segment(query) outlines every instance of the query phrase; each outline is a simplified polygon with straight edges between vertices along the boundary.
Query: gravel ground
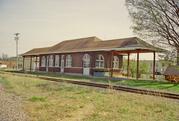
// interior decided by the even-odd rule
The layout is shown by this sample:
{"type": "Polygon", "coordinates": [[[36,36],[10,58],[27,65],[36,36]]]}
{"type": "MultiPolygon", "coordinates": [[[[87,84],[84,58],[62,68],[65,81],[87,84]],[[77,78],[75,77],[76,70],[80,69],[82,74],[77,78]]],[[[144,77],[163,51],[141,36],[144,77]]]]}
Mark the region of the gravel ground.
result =
{"type": "Polygon", "coordinates": [[[0,92],[4,91],[3,90],[3,88],[1,84],[0,85],[0,92]]]}
{"type": "Polygon", "coordinates": [[[21,101],[19,97],[12,95],[14,94],[9,94],[5,92],[1,84],[0,87],[0,121],[28,121],[28,117],[26,115],[23,111],[21,105],[21,101]]]}

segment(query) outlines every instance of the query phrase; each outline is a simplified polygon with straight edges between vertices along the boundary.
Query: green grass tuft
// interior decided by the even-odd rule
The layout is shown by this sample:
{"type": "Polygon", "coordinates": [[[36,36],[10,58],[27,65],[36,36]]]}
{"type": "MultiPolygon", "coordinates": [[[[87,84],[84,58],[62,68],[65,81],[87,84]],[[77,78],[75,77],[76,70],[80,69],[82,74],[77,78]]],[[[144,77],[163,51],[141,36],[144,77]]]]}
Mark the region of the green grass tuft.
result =
{"type": "Polygon", "coordinates": [[[29,101],[36,102],[36,101],[45,102],[46,100],[46,98],[44,97],[34,96],[30,98],[29,101]]]}

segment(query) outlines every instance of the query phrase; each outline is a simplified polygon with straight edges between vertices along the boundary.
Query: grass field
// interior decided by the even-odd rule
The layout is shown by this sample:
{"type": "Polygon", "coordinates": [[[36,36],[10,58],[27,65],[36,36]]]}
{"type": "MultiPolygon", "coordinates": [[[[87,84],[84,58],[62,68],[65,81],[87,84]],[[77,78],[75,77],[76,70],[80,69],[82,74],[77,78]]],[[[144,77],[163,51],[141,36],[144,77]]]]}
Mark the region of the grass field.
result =
{"type": "Polygon", "coordinates": [[[113,80],[109,80],[106,78],[89,77],[88,77],[73,75],[58,74],[54,73],[40,73],[36,72],[34,73],[28,73],[30,74],[37,75],[41,75],[55,77],[62,79],[69,79],[73,80],[76,79],[74,80],[88,81],[104,83],[109,83],[119,85],[129,86],[131,87],[151,89],[157,90],[168,91],[172,92],[179,93],[179,84],[169,82],[165,81],[147,80],[115,80],[117,79],[113,80]]]}
{"type": "Polygon", "coordinates": [[[113,90],[105,90],[94,88],[84,87],[68,84],[53,82],[49,82],[45,80],[34,78],[15,76],[7,74],[0,74],[0,84],[4,85],[6,93],[12,93],[18,96],[22,99],[23,108],[28,115],[32,121],[179,121],[179,102],[160,97],[146,96],[140,95],[121,92],[117,92],[113,90]]]}

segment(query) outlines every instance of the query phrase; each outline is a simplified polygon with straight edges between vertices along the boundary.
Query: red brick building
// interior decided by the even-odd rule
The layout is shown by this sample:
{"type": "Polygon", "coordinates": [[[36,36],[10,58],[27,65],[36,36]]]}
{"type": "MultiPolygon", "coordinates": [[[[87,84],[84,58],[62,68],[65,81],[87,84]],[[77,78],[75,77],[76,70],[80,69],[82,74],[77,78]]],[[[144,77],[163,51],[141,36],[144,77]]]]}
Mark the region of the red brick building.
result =
{"type": "MultiPolygon", "coordinates": [[[[40,48],[36,48],[29,51],[23,54],[23,61],[24,63],[23,70],[38,71],[52,72],[67,73],[79,74],[83,75],[104,76],[112,76],[115,74],[121,74],[121,68],[123,64],[123,57],[128,55],[128,59],[127,70],[129,70],[130,58],[130,54],[133,53],[137,53],[137,72],[139,72],[139,53],[154,53],[154,65],[153,70],[155,73],[155,53],[163,51],[162,49],[158,48],[155,47],[136,37],[126,38],[120,39],[108,40],[104,41],[96,37],[90,37],[86,38],[83,38],[71,40],[63,41],[55,45],[50,47],[40,48]],[[28,68],[25,68],[25,64],[30,64],[28,68]],[[26,62],[27,57],[30,61],[26,63],[26,62]]],[[[155,79],[155,74],[154,77],[155,79]]]]}

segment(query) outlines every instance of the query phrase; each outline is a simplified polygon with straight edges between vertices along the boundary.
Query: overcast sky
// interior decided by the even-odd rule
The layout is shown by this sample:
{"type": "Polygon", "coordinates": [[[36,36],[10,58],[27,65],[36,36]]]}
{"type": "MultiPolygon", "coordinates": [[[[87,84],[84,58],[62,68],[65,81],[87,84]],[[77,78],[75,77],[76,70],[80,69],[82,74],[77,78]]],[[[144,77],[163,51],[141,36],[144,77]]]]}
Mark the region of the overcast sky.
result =
{"type": "MultiPolygon", "coordinates": [[[[15,56],[15,48],[14,33],[18,32],[20,33],[19,48],[19,53],[23,53],[33,48],[50,46],[64,40],[74,39],[83,37],[96,36],[100,38],[105,40],[109,39],[122,38],[134,36],[130,27],[132,24],[125,5],[125,0],[0,0],[0,53],[5,53],[11,56],[15,56]]],[[[148,56],[144,56],[141,58],[148,59],[148,56]]]]}

